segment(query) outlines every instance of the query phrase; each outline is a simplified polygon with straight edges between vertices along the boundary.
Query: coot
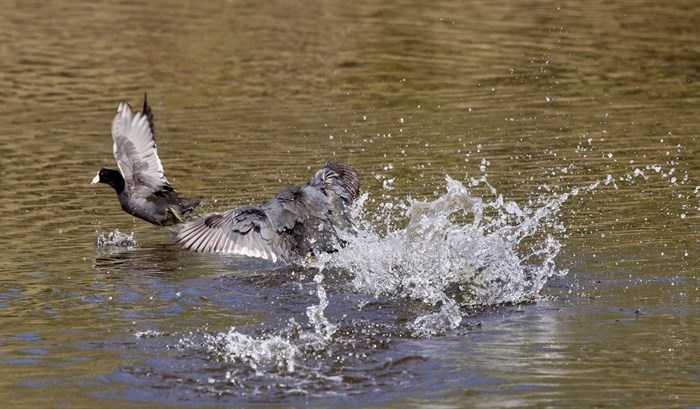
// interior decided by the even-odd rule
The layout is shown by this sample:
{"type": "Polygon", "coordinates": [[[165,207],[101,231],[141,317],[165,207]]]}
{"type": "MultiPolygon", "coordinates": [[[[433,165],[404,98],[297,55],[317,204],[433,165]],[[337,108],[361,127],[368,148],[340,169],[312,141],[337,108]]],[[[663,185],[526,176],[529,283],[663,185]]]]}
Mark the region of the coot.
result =
{"type": "Polygon", "coordinates": [[[119,171],[102,167],[91,183],[107,183],[115,189],[122,209],[132,215],[159,226],[171,226],[185,221],[201,200],[180,197],[165,176],[163,167],[157,153],[152,111],[148,105],[146,96],[144,96],[143,111],[134,113],[127,102],[120,102],[112,124],[113,150],[119,171]]]}
{"type": "Polygon", "coordinates": [[[173,233],[175,241],[184,248],[200,252],[216,252],[237,254],[287,262],[320,252],[334,252],[343,244],[342,233],[352,231],[353,225],[350,213],[350,207],[359,194],[359,179],[357,173],[349,167],[341,163],[329,162],[306,184],[284,189],[270,200],[259,206],[246,206],[220,213],[211,214],[185,222],[173,233]]]}

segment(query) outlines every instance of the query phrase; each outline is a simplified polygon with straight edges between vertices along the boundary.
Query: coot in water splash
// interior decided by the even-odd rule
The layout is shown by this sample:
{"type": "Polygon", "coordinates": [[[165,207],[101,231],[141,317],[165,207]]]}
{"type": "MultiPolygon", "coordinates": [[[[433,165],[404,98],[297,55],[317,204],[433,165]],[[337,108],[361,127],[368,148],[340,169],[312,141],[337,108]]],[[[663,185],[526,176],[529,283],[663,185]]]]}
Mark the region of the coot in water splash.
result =
{"type": "Polygon", "coordinates": [[[359,194],[359,179],[357,173],[349,167],[341,163],[329,162],[306,184],[284,189],[270,200],[259,206],[246,206],[221,213],[212,214],[185,222],[174,233],[174,240],[184,248],[201,252],[216,252],[238,254],[277,261],[278,259],[287,262],[318,252],[334,252],[342,243],[342,231],[352,231],[353,225],[350,214],[350,207],[359,194]]]}
{"type": "Polygon", "coordinates": [[[165,176],[163,167],[157,153],[152,112],[144,95],[143,111],[134,113],[126,102],[120,102],[112,124],[113,150],[119,171],[102,167],[91,183],[107,183],[115,189],[122,209],[132,215],[159,226],[170,226],[183,222],[200,202],[200,200],[180,197],[165,176]]]}

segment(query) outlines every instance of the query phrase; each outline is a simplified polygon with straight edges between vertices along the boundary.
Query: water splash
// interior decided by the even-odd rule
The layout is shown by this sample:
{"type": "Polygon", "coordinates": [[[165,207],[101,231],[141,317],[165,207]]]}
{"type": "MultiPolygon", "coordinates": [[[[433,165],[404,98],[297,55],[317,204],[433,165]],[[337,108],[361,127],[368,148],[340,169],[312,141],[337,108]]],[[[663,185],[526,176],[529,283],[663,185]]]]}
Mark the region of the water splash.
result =
{"type": "Polygon", "coordinates": [[[192,348],[203,348],[217,359],[232,363],[243,363],[255,371],[256,375],[260,376],[271,373],[286,374],[293,374],[296,370],[296,359],[301,355],[324,350],[332,341],[332,337],[337,327],[324,316],[324,312],[328,305],[328,300],[322,283],[324,276],[318,273],[314,278],[319,304],[307,307],[306,314],[309,321],[310,328],[304,328],[293,319],[276,335],[251,336],[237,331],[235,327],[221,333],[205,334],[201,342],[196,341],[193,337],[182,338],[179,343],[181,347],[192,348]]]}
{"type": "MultiPolygon", "coordinates": [[[[298,348],[288,340],[279,335],[266,336],[257,338],[237,331],[234,326],[227,331],[211,334],[206,334],[202,344],[209,353],[222,360],[233,363],[241,362],[249,366],[260,376],[273,371],[292,374],[295,370],[295,357],[299,352],[298,348]]],[[[191,338],[183,338],[180,342],[181,346],[193,346],[191,338]]]]}
{"type": "Polygon", "coordinates": [[[336,253],[320,255],[310,266],[319,269],[314,278],[319,303],[306,307],[307,325],[301,325],[291,317],[285,327],[255,335],[249,335],[234,328],[218,333],[208,333],[201,337],[185,337],[180,340],[180,347],[202,349],[217,360],[233,364],[226,373],[253,370],[257,376],[267,375],[304,377],[318,375],[311,362],[331,350],[342,348],[343,331],[338,331],[339,323],[332,323],[324,313],[330,302],[323,284],[324,275],[332,274],[339,269],[350,273],[350,285],[355,292],[393,299],[409,299],[422,306],[408,328],[415,337],[427,337],[437,335],[461,325],[465,312],[471,308],[533,301],[550,277],[566,275],[567,271],[556,267],[555,259],[563,246],[554,235],[566,231],[559,220],[559,210],[567,199],[583,190],[596,189],[598,183],[561,194],[551,193],[523,206],[505,199],[483,178],[470,180],[468,187],[446,176],[446,193],[432,201],[408,199],[403,203],[380,207],[379,216],[385,223],[378,223],[362,213],[368,196],[362,196],[353,212],[359,223],[356,236],[344,237],[349,244],[336,253]],[[470,188],[486,188],[489,193],[483,198],[471,193],[470,188]],[[380,233],[377,227],[387,230],[380,233]]]}
{"type": "Polygon", "coordinates": [[[134,236],[133,232],[129,234],[123,233],[116,229],[110,232],[106,235],[102,232],[96,231],[96,241],[95,245],[99,248],[118,247],[134,248],[138,247],[138,243],[134,236]]]}
{"type": "MultiPolygon", "coordinates": [[[[375,295],[419,300],[434,310],[415,319],[412,326],[414,336],[431,336],[459,326],[462,320],[462,307],[490,306],[507,303],[520,303],[534,300],[549,278],[565,275],[567,271],[556,267],[555,259],[563,246],[554,235],[565,230],[558,217],[561,206],[570,196],[578,194],[581,189],[574,189],[567,193],[542,198],[532,207],[524,208],[512,201],[507,201],[483,178],[470,180],[470,187],[483,185],[492,193],[492,199],[486,200],[470,193],[469,189],[459,182],[446,176],[447,193],[432,202],[409,199],[400,206],[404,211],[399,218],[386,214],[388,231],[381,235],[372,224],[362,218],[357,236],[348,239],[349,244],[337,253],[319,258],[318,268],[337,267],[354,273],[352,284],[357,291],[375,295]]],[[[593,190],[599,183],[595,183],[582,189],[593,190]]],[[[397,206],[383,206],[394,210],[397,206]]]]}
{"type": "Polygon", "coordinates": [[[168,335],[168,333],[167,332],[163,332],[151,329],[147,329],[149,330],[139,331],[135,332],[134,335],[137,338],[153,338],[160,337],[168,335]]]}
{"type": "Polygon", "coordinates": [[[313,278],[317,285],[317,295],[319,299],[319,304],[307,307],[306,314],[310,323],[314,331],[305,331],[300,334],[300,338],[303,344],[307,348],[311,348],[314,350],[320,350],[330,343],[333,335],[337,329],[336,325],[332,323],[325,317],[324,312],[329,303],[327,297],[325,289],[322,285],[324,277],[320,272],[313,278]]]}

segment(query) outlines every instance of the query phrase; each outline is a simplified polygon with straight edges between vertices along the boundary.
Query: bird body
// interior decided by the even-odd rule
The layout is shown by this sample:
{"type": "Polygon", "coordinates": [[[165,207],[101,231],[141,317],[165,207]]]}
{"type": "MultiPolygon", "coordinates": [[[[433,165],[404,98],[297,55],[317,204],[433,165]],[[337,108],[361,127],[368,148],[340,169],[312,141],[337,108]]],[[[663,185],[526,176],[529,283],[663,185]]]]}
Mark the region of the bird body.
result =
{"type": "Polygon", "coordinates": [[[221,213],[210,214],[184,223],[174,234],[175,241],[184,248],[195,251],[239,254],[276,261],[281,260],[287,262],[312,253],[336,251],[343,244],[342,233],[354,229],[349,209],[359,193],[359,180],[356,172],[344,164],[329,161],[307,184],[284,189],[271,199],[260,206],[246,206],[221,213]]]}

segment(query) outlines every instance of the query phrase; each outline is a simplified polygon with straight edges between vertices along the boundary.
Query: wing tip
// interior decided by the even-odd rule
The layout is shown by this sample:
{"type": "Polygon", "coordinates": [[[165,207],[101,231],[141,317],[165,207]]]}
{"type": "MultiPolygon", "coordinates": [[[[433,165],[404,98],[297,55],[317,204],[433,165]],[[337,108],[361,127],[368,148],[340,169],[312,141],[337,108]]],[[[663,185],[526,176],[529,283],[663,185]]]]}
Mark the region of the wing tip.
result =
{"type": "Polygon", "coordinates": [[[131,106],[125,101],[120,101],[118,105],[117,110],[116,112],[119,113],[131,112],[131,106]]]}

